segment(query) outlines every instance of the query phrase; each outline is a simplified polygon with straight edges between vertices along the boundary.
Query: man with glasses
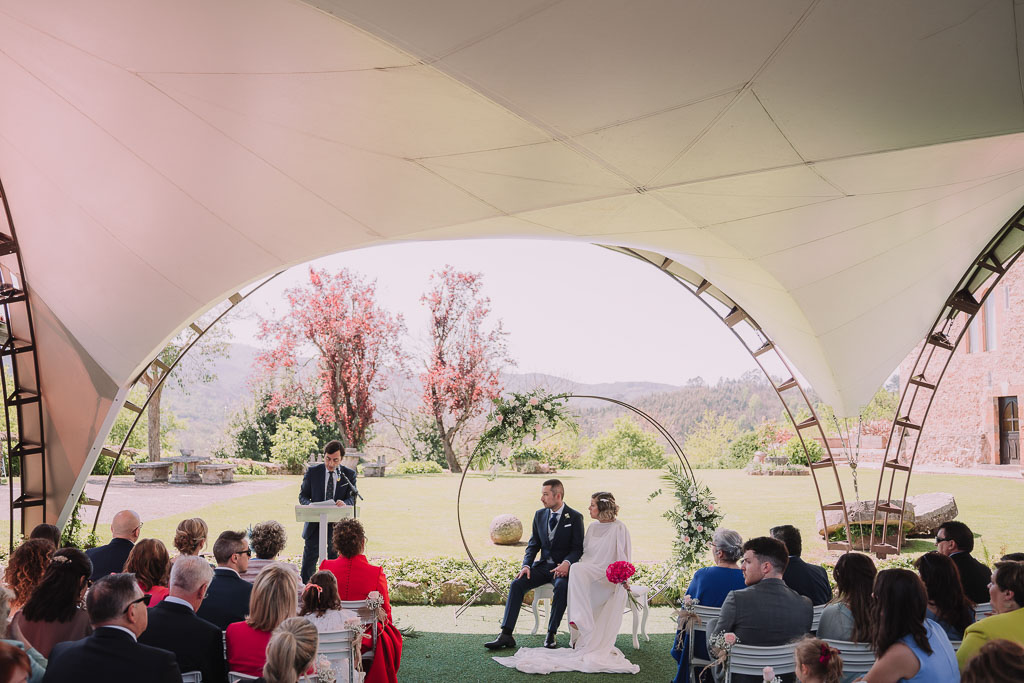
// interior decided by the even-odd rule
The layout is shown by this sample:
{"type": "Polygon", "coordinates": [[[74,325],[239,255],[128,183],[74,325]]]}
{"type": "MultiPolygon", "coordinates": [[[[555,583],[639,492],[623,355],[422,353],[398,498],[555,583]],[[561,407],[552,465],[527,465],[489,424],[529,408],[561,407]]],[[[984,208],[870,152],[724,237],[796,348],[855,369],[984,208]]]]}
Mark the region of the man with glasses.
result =
{"type": "Polygon", "coordinates": [[[974,545],[974,535],[970,528],[961,521],[949,521],[942,524],[936,533],[936,543],[938,552],[951,558],[959,571],[962,585],[967,596],[971,601],[977,604],[989,602],[988,585],[991,579],[991,569],[970,555],[974,545]]]}
{"type": "Polygon", "coordinates": [[[59,643],[52,649],[43,683],[73,681],[80,683],[108,683],[112,681],[145,681],[149,683],[181,683],[181,674],[173,652],[137,643],[137,638],[147,629],[148,617],[145,599],[133,573],[119,573],[105,576],[96,581],[86,596],[86,607],[95,632],[90,636],[79,641],[59,643]]]}
{"type": "Polygon", "coordinates": [[[213,553],[218,565],[203,601],[197,612],[197,616],[214,624],[221,630],[226,630],[228,624],[243,620],[248,613],[252,584],[240,577],[247,570],[251,551],[245,531],[223,531],[213,545],[213,553]]]}
{"type": "MultiPolygon", "coordinates": [[[[309,467],[304,475],[299,494],[299,503],[304,506],[314,502],[334,501],[337,506],[354,505],[356,472],[340,464],[344,453],[344,445],[339,441],[333,440],[325,445],[323,464],[316,464],[309,467]]],[[[303,528],[304,547],[301,571],[301,579],[304,584],[316,570],[316,563],[319,556],[319,522],[306,522],[303,528]]],[[[333,536],[333,524],[328,524],[327,536],[328,540],[328,559],[337,559],[337,552],[330,540],[333,536]]]]}
{"type": "Polygon", "coordinates": [[[90,578],[94,581],[109,574],[122,572],[127,559],[141,532],[142,522],[138,514],[131,510],[123,510],[116,513],[111,523],[112,540],[108,544],[86,550],[93,567],[93,572],[90,578]]]}

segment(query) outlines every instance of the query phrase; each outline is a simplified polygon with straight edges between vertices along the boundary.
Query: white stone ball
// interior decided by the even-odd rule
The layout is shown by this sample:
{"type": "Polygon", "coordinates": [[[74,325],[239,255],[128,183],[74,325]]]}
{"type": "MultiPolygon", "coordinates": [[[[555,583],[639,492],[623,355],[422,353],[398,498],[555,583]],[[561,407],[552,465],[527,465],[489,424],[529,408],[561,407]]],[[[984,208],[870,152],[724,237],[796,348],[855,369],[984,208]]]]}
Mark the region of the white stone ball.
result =
{"type": "Polygon", "coordinates": [[[523,526],[521,521],[513,514],[502,514],[495,517],[490,524],[490,537],[493,543],[500,545],[513,545],[519,542],[523,535],[523,526]]]}

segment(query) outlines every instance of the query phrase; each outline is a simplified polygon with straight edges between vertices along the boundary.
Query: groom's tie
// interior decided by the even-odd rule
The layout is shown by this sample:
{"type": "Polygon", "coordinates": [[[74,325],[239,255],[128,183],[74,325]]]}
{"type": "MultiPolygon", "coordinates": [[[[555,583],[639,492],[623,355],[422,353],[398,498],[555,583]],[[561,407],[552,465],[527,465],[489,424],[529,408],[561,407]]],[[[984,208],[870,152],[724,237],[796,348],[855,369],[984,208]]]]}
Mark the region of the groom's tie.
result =
{"type": "Polygon", "coordinates": [[[327,484],[327,488],[325,500],[333,500],[335,491],[335,484],[333,475],[333,471],[330,471],[328,480],[327,484]]]}
{"type": "Polygon", "coordinates": [[[549,540],[553,539],[554,534],[558,523],[558,513],[551,512],[549,519],[549,540]]]}

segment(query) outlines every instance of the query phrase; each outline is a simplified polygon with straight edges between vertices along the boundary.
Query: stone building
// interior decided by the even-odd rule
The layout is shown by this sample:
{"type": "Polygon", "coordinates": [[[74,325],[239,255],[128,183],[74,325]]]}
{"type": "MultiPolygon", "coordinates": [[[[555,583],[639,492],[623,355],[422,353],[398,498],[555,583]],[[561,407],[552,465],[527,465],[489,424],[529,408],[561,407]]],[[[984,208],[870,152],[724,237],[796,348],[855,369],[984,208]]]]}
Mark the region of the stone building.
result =
{"type": "MultiPolygon", "coordinates": [[[[916,462],[948,463],[963,466],[987,464],[1019,464],[1019,398],[1024,397],[1024,267],[1017,266],[1010,269],[987,299],[955,353],[939,388],[925,425],[916,462]]],[[[899,371],[901,389],[905,388],[919,351],[920,345],[901,363],[899,371]]]]}

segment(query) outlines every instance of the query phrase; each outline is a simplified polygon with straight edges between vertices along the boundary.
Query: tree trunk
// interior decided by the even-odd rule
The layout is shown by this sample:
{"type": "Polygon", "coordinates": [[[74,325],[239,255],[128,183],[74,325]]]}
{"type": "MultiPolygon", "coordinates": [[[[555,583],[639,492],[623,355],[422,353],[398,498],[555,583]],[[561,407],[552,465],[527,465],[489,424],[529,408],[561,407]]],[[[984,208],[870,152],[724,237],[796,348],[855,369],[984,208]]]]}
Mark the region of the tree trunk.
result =
{"type": "Polygon", "coordinates": [[[435,415],[435,418],[442,441],[445,457],[451,473],[461,473],[462,470],[454,451],[451,442],[454,436],[450,431],[445,429],[442,419],[435,415]]]}
{"type": "Polygon", "coordinates": [[[161,445],[160,432],[161,428],[160,413],[160,402],[162,391],[162,387],[151,396],[147,409],[148,441],[148,458],[149,462],[159,462],[161,458],[161,445]]]}

